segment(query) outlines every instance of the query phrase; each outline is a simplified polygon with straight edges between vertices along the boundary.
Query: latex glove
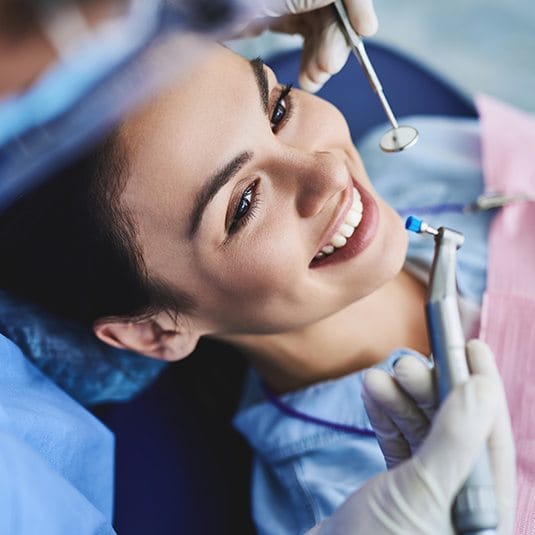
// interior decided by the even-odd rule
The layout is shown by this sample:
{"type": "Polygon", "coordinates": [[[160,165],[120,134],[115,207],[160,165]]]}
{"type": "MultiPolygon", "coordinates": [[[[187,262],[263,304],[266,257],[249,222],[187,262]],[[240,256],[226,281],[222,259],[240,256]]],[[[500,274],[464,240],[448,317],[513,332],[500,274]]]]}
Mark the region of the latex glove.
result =
{"type": "Polygon", "coordinates": [[[499,535],[508,535],[513,533],[515,483],[515,465],[513,440],[504,393],[490,350],[480,341],[471,341],[467,346],[469,363],[473,376],[466,382],[453,390],[437,412],[429,429],[429,421],[434,409],[434,390],[432,378],[426,366],[413,357],[402,358],[396,365],[394,378],[378,370],[369,371],[365,381],[365,399],[382,448],[392,469],[371,479],[348,499],[332,516],[311,530],[307,535],[333,535],[390,534],[407,535],[424,534],[449,535],[454,533],[450,519],[451,506],[457,492],[466,478],[485,440],[489,437],[489,451],[495,482],[500,518],[499,535]]]}
{"type": "MultiPolygon", "coordinates": [[[[258,14],[270,17],[270,19],[264,19],[263,24],[257,25],[258,30],[269,28],[275,31],[291,34],[299,34],[303,36],[304,40],[299,80],[301,88],[311,92],[317,92],[331,76],[339,71],[344,65],[350,52],[350,48],[338,23],[338,19],[333,5],[333,0],[262,0],[258,5],[258,14]]],[[[344,0],[347,12],[354,28],[361,34],[365,36],[373,35],[377,30],[378,24],[374,9],[372,0],[344,0]]]]}

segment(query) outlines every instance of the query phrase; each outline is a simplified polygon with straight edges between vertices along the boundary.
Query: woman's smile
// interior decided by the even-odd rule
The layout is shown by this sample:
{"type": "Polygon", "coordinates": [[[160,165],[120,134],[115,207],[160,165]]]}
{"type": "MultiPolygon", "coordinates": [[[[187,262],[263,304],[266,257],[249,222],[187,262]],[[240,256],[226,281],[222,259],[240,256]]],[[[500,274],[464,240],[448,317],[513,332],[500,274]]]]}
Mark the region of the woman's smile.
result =
{"type": "Polygon", "coordinates": [[[350,192],[347,196],[329,228],[327,234],[330,237],[322,242],[325,243],[316,254],[310,264],[311,268],[322,267],[345,261],[356,256],[367,248],[377,234],[379,219],[379,209],[373,197],[359,183],[359,186],[354,178],[349,188],[350,192]]]}

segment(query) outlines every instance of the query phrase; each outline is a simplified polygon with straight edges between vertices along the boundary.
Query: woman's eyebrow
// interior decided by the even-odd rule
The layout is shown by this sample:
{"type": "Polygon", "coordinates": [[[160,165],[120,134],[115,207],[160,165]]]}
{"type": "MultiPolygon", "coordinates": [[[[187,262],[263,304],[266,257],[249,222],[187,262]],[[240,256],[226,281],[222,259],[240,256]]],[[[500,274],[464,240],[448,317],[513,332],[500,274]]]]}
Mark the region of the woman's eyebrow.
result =
{"type": "Polygon", "coordinates": [[[264,64],[263,60],[259,57],[256,58],[251,60],[250,59],[249,63],[253,71],[256,80],[260,95],[262,106],[265,114],[268,115],[269,109],[269,104],[268,100],[269,94],[269,86],[267,76],[264,68],[264,64]]]}
{"type": "Polygon", "coordinates": [[[206,207],[219,191],[252,157],[253,153],[245,150],[234,158],[223,167],[215,172],[204,184],[202,190],[198,193],[190,219],[191,223],[189,233],[189,240],[193,238],[200,225],[204,211],[206,207]]]}
{"type": "MultiPolygon", "coordinates": [[[[204,182],[202,190],[198,193],[190,219],[189,239],[191,240],[196,233],[202,220],[203,214],[207,206],[217,193],[252,157],[253,153],[248,151],[244,151],[233,159],[204,182]]],[[[264,67],[264,61],[259,57],[248,61],[251,67],[259,90],[261,104],[264,112],[268,116],[269,114],[269,88],[268,79],[264,67]]]]}

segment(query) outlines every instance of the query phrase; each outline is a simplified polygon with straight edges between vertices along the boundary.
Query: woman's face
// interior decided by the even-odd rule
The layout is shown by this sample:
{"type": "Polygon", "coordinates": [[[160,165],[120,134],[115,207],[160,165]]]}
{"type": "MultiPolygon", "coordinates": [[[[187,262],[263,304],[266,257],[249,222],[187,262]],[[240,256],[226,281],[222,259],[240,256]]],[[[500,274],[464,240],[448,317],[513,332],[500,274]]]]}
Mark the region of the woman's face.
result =
{"type": "Polygon", "coordinates": [[[406,253],[406,235],[398,215],[375,193],[353,144],[344,118],[335,107],[321,99],[293,88],[289,94],[268,67],[246,60],[219,46],[208,59],[160,98],[128,121],[121,132],[132,171],[121,200],[138,227],[137,237],[150,275],[193,297],[197,306],[194,320],[205,333],[223,334],[280,332],[304,326],[331,315],[380,288],[400,270],[406,253]],[[341,236],[355,230],[345,245],[341,236]]]}

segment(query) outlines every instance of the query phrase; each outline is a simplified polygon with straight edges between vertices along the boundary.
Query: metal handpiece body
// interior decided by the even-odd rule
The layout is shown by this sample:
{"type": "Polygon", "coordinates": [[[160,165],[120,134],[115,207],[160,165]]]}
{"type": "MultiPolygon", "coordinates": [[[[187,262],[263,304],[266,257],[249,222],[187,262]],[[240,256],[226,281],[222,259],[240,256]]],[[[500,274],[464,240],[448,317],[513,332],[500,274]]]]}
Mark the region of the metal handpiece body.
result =
{"type": "MultiPolygon", "coordinates": [[[[456,272],[456,262],[457,250],[465,240],[461,233],[441,226],[435,236],[435,253],[431,271],[426,313],[428,330],[436,372],[440,401],[444,399],[452,388],[468,379],[469,373],[465,350],[465,342],[457,299],[456,272]]],[[[496,501],[487,450],[486,446],[482,451],[471,473],[458,494],[454,503],[452,514],[453,524],[458,534],[494,534],[498,523],[496,501]]]]}

